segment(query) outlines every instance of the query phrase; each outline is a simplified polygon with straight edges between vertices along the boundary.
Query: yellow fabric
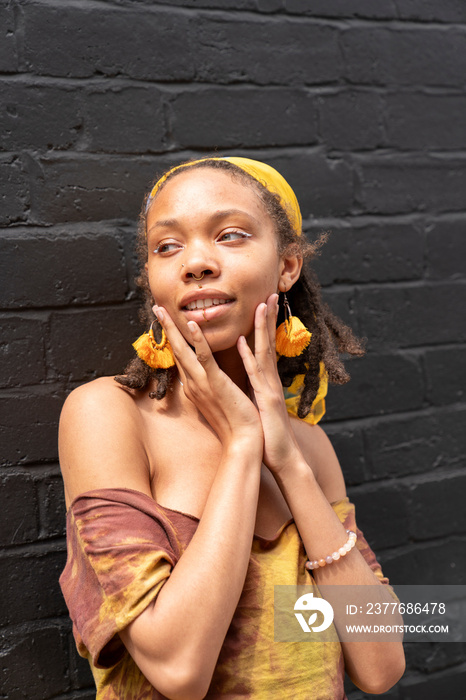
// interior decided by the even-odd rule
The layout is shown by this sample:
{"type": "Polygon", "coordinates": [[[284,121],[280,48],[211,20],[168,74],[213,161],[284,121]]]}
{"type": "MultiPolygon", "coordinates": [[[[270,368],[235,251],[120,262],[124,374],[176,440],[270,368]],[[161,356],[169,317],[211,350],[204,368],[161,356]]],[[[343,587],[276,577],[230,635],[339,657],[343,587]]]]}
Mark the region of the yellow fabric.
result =
{"type": "Polygon", "coordinates": [[[239,157],[230,156],[226,157],[205,158],[180,164],[171,169],[157,181],[152,190],[147,201],[146,212],[160,187],[164,183],[168,176],[177,170],[202,162],[204,160],[222,160],[230,162],[243,170],[250,175],[273,193],[278,195],[281,203],[289,217],[295,231],[298,236],[302,234],[302,218],[298,201],[293,190],[280,173],[271,166],[261,162],[247,158],[239,157]]]}
{"type": "MultiPolygon", "coordinates": [[[[326,408],[325,399],[328,388],[328,376],[324,365],[321,361],[320,366],[319,381],[320,379],[319,388],[316,397],[313,402],[309,414],[303,420],[313,425],[317,424],[321,419],[325,413],[326,408]]],[[[304,374],[300,374],[295,377],[292,384],[284,390],[285,394],[285,401],[288,413],[296,417],[301,394],[303,389],[304,374]]]]}

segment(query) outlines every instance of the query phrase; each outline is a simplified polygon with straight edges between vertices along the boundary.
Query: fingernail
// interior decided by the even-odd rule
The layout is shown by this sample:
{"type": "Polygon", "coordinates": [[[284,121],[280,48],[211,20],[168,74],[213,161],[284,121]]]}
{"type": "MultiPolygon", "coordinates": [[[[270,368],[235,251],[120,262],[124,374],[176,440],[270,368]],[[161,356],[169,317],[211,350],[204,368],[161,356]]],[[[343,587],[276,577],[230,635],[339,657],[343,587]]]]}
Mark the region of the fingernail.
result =
{"type": "Polygon", "coordinates": [[[155,314],[159,322],[163,323],[164,319],[164,316],[162,310],[157,307],[154,311],[155,314]]]}
{"type": "Polygon", "coordinates": [[[196,331],[196,323],[192,321],[189,321],[187,324],[189,329],[191,332],[192,333],[196,331]]]}

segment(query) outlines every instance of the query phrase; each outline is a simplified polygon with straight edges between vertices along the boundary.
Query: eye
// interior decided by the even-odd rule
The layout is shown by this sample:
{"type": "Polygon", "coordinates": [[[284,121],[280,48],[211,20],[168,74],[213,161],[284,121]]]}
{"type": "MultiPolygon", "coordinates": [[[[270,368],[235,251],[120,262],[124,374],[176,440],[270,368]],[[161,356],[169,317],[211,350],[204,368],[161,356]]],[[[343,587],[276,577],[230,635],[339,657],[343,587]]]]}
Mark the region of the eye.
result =
{"type": "Polygon", "coordinates": [[[230,231],[226,231],[221,234],[220,235],[217,240],[224,242],[230,242],[239,241],[247,238],[251,238],[251,234],[245,232],[240,230],[232,230],[230,231]]]}
{"type": "Polygon", "coordinates": [[[176,250],[181,248],[181,244],[171,241],[161,241],[156,247],[153,251],[156,254],[168,254],[176,251],[176,250]]]}

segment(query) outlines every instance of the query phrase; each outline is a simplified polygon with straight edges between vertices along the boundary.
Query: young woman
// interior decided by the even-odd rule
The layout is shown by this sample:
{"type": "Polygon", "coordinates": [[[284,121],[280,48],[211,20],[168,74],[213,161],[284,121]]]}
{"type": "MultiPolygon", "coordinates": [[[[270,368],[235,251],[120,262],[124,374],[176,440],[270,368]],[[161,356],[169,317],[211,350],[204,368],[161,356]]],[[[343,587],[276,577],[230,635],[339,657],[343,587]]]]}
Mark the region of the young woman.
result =
{"type": "Polygon", "coordinates": [[[390,596],[388,582],[356,524],[338,460],[324,431],[316,424],[323,414],[327,380],[343,384],[348,378],[337,353],[363,354],[357,338],[322,304],[316,282],[302,269],[303,257],[316,251],[301,234],[301,213],[290,185],[272,167],[248,159],[231,157],[197,160],[174,168],[156,183],[140,216],[139,249],[144,265],[139,281],[146,295],[145,322],[148,330],[136,344],[138,354],[122,377],[99,379],[75,390],[65,402],[60,425],[60,454],[68,511],[68,561],[61,578],[79,652],[90,660],[99,699],[281,698],[342,700],[344,670],[363,691],[385,693],[404,673],[404,657],[401,642],[286,643],[274,642],[273,585],[362,584],[378,587],[390,596]]]}

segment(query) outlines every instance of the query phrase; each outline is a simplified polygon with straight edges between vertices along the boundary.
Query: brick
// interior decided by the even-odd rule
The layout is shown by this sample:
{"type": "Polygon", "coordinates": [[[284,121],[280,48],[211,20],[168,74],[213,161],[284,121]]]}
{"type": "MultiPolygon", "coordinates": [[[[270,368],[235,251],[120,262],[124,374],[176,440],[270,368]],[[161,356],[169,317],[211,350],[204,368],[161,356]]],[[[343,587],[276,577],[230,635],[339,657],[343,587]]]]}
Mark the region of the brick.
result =
{"type": "Polygon", "coordinates": [[[150,85],[135,87],[101,85],[103,86],[88,91],[85,97],[85,133],[87,150],[94,151],[137,153],[150,153],[162,151],[167,148],[167,140],[163,96],[160,90],[150,85]]]}
{"type": "Polygon", "coordinates": [[[462,86],[466,69],[466,34],[460,29],[452,28],[444,29],[435,28],[403,29],[364,27],[350,27],[342,32],[341,38],[346,78],[352,83],[382,85],[399,85],[462,86]]]}
{"type": "Polygon", "coordinates": [[[315,0],[311,3],[303,3],[302,0],[284,0],[284,6],[287,12],[300,15],[320,17],[382,19],[397,19],[397,12],[393,0],[378,0],[377,4],[370,0],[354,0],[350,4],[345,0],[334,0],[330,3],[326,0],[315,0]]]}
{"type": "MultiPolygon", "coordinates": [[[[158,172],[162,172],[173,163],[167,158],[116,156],[57,154],[28,161],[32,179],[32,213],[35,222],[48,224],[53,223],[84,221],[101,221],[106,219],[131,218],[136,221],[139,214],[144,196],[158,172]]],[[[185,158],[178,158],[178,163],[185,158]]]]}
{"type": "Polygon", "coordinates": [[[402,679],[400,685],[403,700],[437,700],[441,697],[450,698],[460,698],[464,692],[466,680],[466,671],[463,665],[456,669],[450,669],[435,676],[429,673],[428,677],[420,678],[419,677],[402,679]]]}
{"type": "Polygon", "coordinates": [[[464,115],[466,108],[466,97],[462,95],[411,93],[402,92],[387,95],[385,99],[386,105],[385,113],[386,117],[387,146],[409,150],[418,149],[429,151],[435,150],[462,149],[466,144],[466,128],[464,122],[464,115]]]}
{"type": "Polygon", "coordinates": [[[351,376],[351,380],[348,384],[341,386],[330,385],[327,405],[328,417],[331,421],[359,417],[381,415],[420,408],[423,400],[423,389],[422,374],[418,363],[413,359],[407,356],[383,354],[377,355],[368,354],[363,358],[344,363],[351,376]]]}
{"type": "Polygon", "coordinates": [[[57,306],[90,303],[123,301],[127,292],[126,269],[122,235],[115,227],[110,228],[97,224],[61,227],[50,229],[18,228],[7,233],[0,241],[1,258],[0,272],[3,282],[0,298],[0,303],[4,308],[57,306]]]}
{"type": "Polygon", "coordinates": [[[424,361],[427,380],[427,397],[430,402],[435,405],[443,405],[463,401],[465,397],[465,387],[464,383],[465,365],[465,351],[464,347],[452,347],[446,348],[442,348],[426,351],[424,355],[424,361]]]}
{"type": "Polygon", "coordinates": [[[400,287],[384,287],[369,289],[361,289],[356,299],[356,306],[360,321],[361,333],[368,338],[368,347],[373,348],[395,348],[412,347],[449,342],[458,342],[466,339],[466,318],[463,312],[466,301],[466,285],[454,282],[400,287]]]}
{"type": "Polygon", "coordinates": [[[460,474],[437,475],[426,481],[410,485],[407,496],[409,505],[408,531],[413,540],[423,540],[453,534],[461,534],[466,532],[466,511],[463,505],[464,495],[466,487],[466,473],[460,474]],[[436,517],[431,517],[434,512],[436,517]]]}
{"type": "Polygon", "coordinates": [[[461,220],[447,221],[435,221],[428,227],[426,238],[426,276],[431,279],[459,278],[465,275],[464,261],[466,257],[466,249],[465,222],[461,220]]]}
{"type": "Polygon", "coordinates": [[[66,524],[66,512],[63,481],[60,475],[45,477],[38,485],[37,490],[40,510],[41,532],[42,538],[61,536],[65,536],[66,524]]]}
{"type": "Polygon", "coordinates": [[[461,23],[466,21],[466,8],[462,0],[442,0],[441,3],[436,0],[395,0],[399,17],[402,19],[415,20],[421,20],[435,22],[456,22],[461,23]]]}
{"type": "Polygon", "coordinates": [[[294,190],[299,201],[303,217],[336,216],[350,213],[353,205],[353,182],[351,169],[343,159],[337,158],[327,158],[321,149],[307,151],[300,150],[289,154],[270,155],[263,153],[249,156],[267,162],[277,169],[288,181],[294,190]]]}
{"type": "Polygon", "coordinates": [[[15,156],[1,155],[0,160],[0,225],[6,225],[23,221],[26,219],[29,196],[29,189],[21,162],[15,156]]]}
{"type": "Polygon", "coordinates": [[[0,145],[3,150],[14,150],[26,148],[55,149],[65,149],[76,146],[82,122],[76,90],[54,86],[3,80],[0,84],[0,89],[2,96],[2,106],[0,112],[0,145]]]}
{"type": "Polygon", "coordinates": [[[50,332],[50,347],[48,359],[52,372],[58,377],[64,377],[73,381],[84,381],[103,375],[110,375],[122,372],[130,359],[135,356],[132,344],[141,332],[137,319],[137,308],[133,305],[99,308],[93,309],[52,313],[50,332]],[[70,344],[70,338],[75,340],[70,344]]]}
{"type": "Polygon", "coordinates": [[[24,57],[26,70],[36,74],[68,77],[115,76],[125,75],[133,78],[164,81],[169,80],[188,80],[193,77],[193,57],[195,53],[190,34],[190,20],[185,13],[155,7],[123,8],[102,5],[97,13],[94,6],[80,5],[47,5],[42,2],[32,2],[23,6],[24,20],[24,57]]]}
{"type": "Polygon", "coordinates": [[[349,489],[348,494],[356,509],[356,522],[364,534],[366,539],[377,555],[377,550],[405,543],[407,536],[408,513],[406,500],[400,488],[389,484],[384,484],[383,488],[379,487],[373,488],[365,486],[355,489],[349,489]]]}
{"type": "Polygon", "coordinates": [[[6,465],[45,461],[57,460],[57,429],[59,416],[65,397],[62,391],[51,385],[41,385],[27,389],[7,390],[0,395],[0,405],[1,423],[4,429],[1,463],[6,465]]]}
{"type": "Polygon", "coordinates": [[[59,626],[44,622],[40,628],[35,627],[24,629],[2,631],[2,665],[0,673],[0,696],[12,700],[19,700],[23,698],[34,698],[34,700],[47,700],[69,689],[69,678],[67,666],[67,657],[64,645],[64,638],[59,626]]]}
{"type": "Polygon", "coordinates": [[[381,96],[375,93],[352,90],[346,90],[333,94],[323,94],[319,100],[319,116],[321,136],[328,149],[349,150],[369,150],[382,146],[384,139],[382,114],[383,116],[381,96]]]}
{"type": "Polygon", "coordinates": [[[466,544],[466,538],[455,538],[438,542],[422,543],[391,552],[384,552],[380,559],[384,572],[391,578],[393,585],[447,585],[464,584],[466,573],[466,564],[463,552],[466,544]]]}
{"type": "Polygon", "coordinates": [[[340,425],[324,424],[322,426],[330,439],[341,465],[346,484],[348,485],[361,484],[365,479],[365,457],[362,430],[355,428],[342,429],[340,425]]]}
{"type": "Polygon", "coordinates": [[[263,85],[287,85],[318,84],[340,80],[343,68],[337,27],[300,20],[288,20],[272,18],[251,18],[246,21],[230,15],[223,18],[204,16],[203,21],[197,24],[195,61],[197,80],[218,83],[251,82],[263,85]]]}
{"type": "Polygon", "coordinates": [[[199,8],[216,9],[246,10],[257,11],[267,13],[274,12],[282,8],[282,0],[163,0],[163,5],[199,8]]]}
{"type": "Polygon", "coordinates": [[[94,681],[90,667],[89,662],[85,659],[78,655],[74,638],[72,634],[72,626],[70,619],[68,626],[69,663],[68,668],[72,683],[73,689],[84,689],[90,687],[94,693],[88,696],[87,693],[79,694],[79,700],[95,700],[96,691],[94,681]]]}
{"type": "MultiPolygon", "coordinates": [[[[0,315],[0,354],[2,369],[2,375],[0,381],[0,386],[5,387],[34,384],[44,381],[46,377],[46,368],[44,360],[46,325],[46,318],[39,318],[16,314],[14,315],[0,315]]],[[[1,278],[5,281],[4,275],[0,273],[1,278]]]]}
{"type": "Polygon", "coordinates": [[[425,674],[448,668],[460,663],[464,660],[465,646],[465,642],[450,642],[446,643],[426,643],[409,642],[404,644],[407,666],[411,670],[415,670],[425,674]]]}
{"type": "MultiPolygon", "coordinates": [[[[358,227],[339,222],[330,227],[330,236],[321,253],[312,263],[321,285],[344,283],[386,282],[400,280],[413,280],[422,278],[424,270],[424,233],[421,226],[411,223],[388,222],[370,224],[358,227]]],[[[312,240],[316,239],[323,227],[313,224],[305,229],[312,240]]]]}
{"type": "Polygon", "coordinates": [[[330,308],[333,313],[352,329],[355,334],[359,334],[358,327],[358,320],[356,315],[354,312],[354,292],[345,290],[345,292],[338,288],[322,289],[322,299],[330,308]]]}
{"type": "Polygon", "coordinates": [[[4,625],[18,624],[30,620],[41,620],[46,618],[59,616],[66,613],[66,606],[60,590],[58,580],[66,562],[66,554],[63,550],[59,552],[37,553],[32,550],[25,553],[23,551],[0,558],[0,568],[2,579],[2,601],[4,608],[2,619],[4,625]]]}
{"type": "Polygon", "coordinates": [[[0,541],[2,545],[11,545],[34,541],[38,537],[37,502],[33,479],[26,474],[4,474],[0,476],[2,499],[2,507],[0,511],[0,541]]]}
{"type": "Polygon", "coordinates": [[[184,92],[176,96],[172,102],[173,118],[173,137],[178,146],[185,147],[205,147],[209,148],[243,146],[272,146],[294,144],[311,144],[317,140],[315,99],[308,93],[302,90],[274,89],[260,89],[252,87],[227,88],[207,88],[184,92]]]}
{"type": "Polygon", "coordinates": [[[18,66],[17,51],[15,32],[15,24],[13,8],[10,4],[3,3],[0,9],[0,34],[1,38],[0,43],[0,71],[5,73],[10,72],[15,72],[18,66]]]}
{"type": "Polygon", "coordinates": [[[377,478],[387,478],[417,473],[426,473],[430,471],[458,467],[463,464],[466,453],[466,441],[464,428],[466,417],[466,411],[462,409],[447,409],[440,411],[432,411],[411,416],[393,417],[389,419],[370,424],[363,432],[367,449],[367,463],[371,474],[377,478]]]}
{"type": "MultiPolygon", "coordinates": [[[[53,156],[42,157],[28,163],[33,177],[32,189],[32,212],[35,222],[52,223],[127,218],[137,219],[143,198],[155,176],[169,167],[185,160],[187,156],[169,157],[141,157],[136,160],[128,156],[108,156],[104,158],[90,154],[80,155],[57,154],[53,156]]],[[[327,159],[321,149],[307,153],[301,151],[286,155],[279,152],[247,152],[247,157],[258,158],[276,167],[295,189],[304,217],[346,214],[351,210],[353,201],[353,186],[351,169],[341,158],[327,159]]]]}
{"type": "Polygon", "coordinates": [[[390,155],[376,156],[355,156],[358,199],[363,211],[381,214],[389,214],[422,211],[440,212],[447,211],[462,211],[464,207],[464,192],[466,188],[466,158],[425,157],[409,155],[390,155]]]}

